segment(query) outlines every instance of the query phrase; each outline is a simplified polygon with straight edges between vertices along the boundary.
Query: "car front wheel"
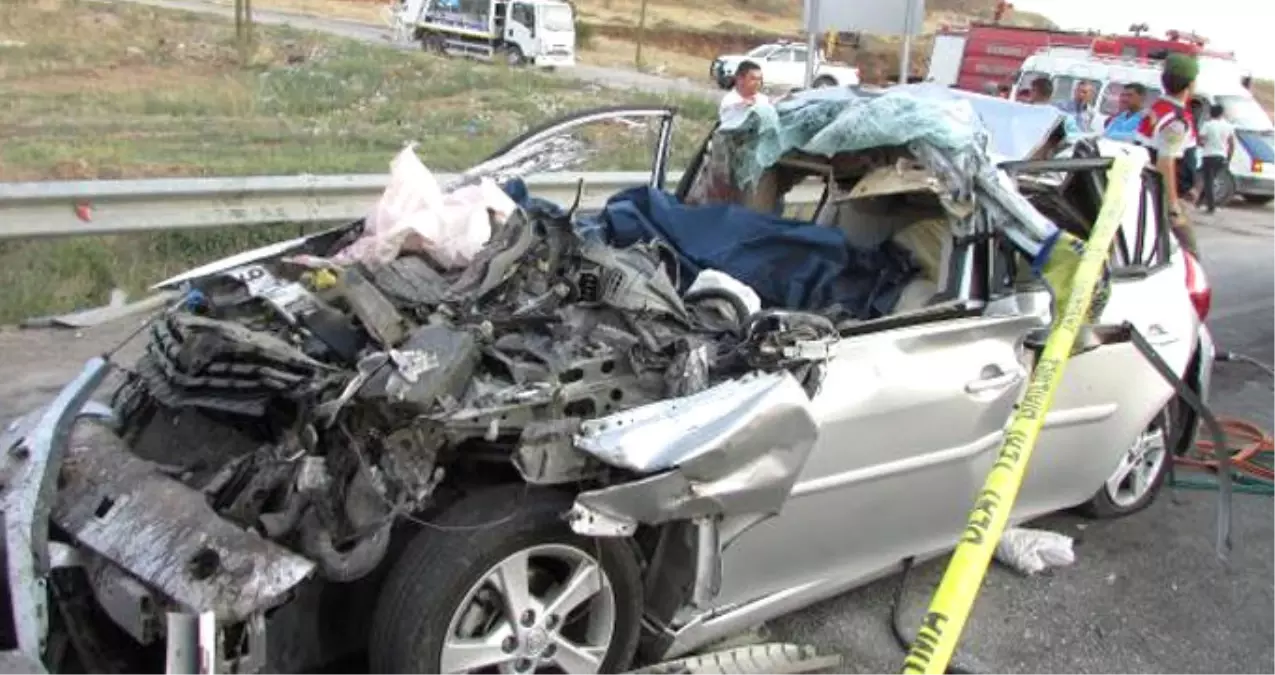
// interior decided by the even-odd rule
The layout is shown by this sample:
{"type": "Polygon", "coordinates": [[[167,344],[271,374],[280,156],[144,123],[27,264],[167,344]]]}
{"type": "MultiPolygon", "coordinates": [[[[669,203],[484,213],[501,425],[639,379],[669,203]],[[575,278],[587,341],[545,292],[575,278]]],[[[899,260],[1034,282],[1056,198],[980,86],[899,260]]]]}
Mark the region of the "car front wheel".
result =
{"type": "Polygon", "coordinates": [[[1133,514],[1146,508],[1154,501],[1165,481],[1173,459],[1169,446],[1170,440],[1173,436],[1173,423],[1167,407],[1148,426],[1121,457],[1116,467],[1104,484],[1090,500],[1080,508],[1082,512],[1093,518],[1115,518],[1133,514]]]}
{"type": "Polygon", "coordinates": [[[570,495],[515,487],[479,491],[449,507],[436,522],[439,528],[423,527],[396,562],[383,586],[372,626],[369,654],[372,672],[390,673],[547,672],[583,673],[616,672],[628,667],[638,643],[642,605],[640,570],[636,554],[627,541],[619,539],[588,539],[573,533],[561,517],[572,505],[570,495]]]}

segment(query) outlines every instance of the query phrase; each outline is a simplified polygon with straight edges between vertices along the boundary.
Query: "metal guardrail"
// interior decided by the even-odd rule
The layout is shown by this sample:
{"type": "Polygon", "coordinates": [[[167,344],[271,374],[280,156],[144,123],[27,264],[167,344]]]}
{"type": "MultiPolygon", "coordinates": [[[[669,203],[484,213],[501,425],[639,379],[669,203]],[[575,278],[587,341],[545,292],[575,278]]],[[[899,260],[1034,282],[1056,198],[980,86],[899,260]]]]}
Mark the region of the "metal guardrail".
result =
{"type": "MultiPolygon", "coordinates": [[[[280,223],[330,223],[349,222],[365,216],[387,186],[388,174],[358,174],[354,175],[312,175],[221,178],[188,178],[0,183],[0,239],[78,236],[231,226],[255,226],[280,223]]],[[[578,180],[584,181],[581,209],[597,210],[617,191],[647,183],[649,172],[564,172],[528,176],[526,182],[531,194],[566,206],[574,201],[578,180]]],[[[818,193],[802,185],[787,197],[790,203],[810,203],[818,200],[818,193]]],[[[669,172],[668,185],[675,185],[682,172],[669,172]]],[[[444,184],[455,175],[437,175],[444,184]]]]}
{"type": "MultiPolygon", "coordinates": [[[[247,226],[280,223],[311,223],[348,222],[365,216],[387,186],[388,174],[359,174],[351,175],[315,175],[9,183],[0,183],[0,238],[59,237],[229,226],[247,226]]],[[[560,173],[529,176],[526,181],[531,194],[568,205],[574,198],[578,179],[585,180],[584,208],[600,208],[607,197],[619,190],[645,183],[650,175],[645,172],[614,172],[606,173],[560,173]]],[[[437,175],[441,183],[455,176],[437,175]]]]}

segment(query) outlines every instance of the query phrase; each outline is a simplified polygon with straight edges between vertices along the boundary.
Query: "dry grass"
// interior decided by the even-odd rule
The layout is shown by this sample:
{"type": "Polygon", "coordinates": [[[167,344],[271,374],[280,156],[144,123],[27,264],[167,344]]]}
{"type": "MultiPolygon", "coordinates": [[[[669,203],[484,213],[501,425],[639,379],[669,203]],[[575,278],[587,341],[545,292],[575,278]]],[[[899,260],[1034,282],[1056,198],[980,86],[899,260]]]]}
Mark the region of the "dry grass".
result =
{"type": "Polygon", "coordinates": [[[1255,78],[1252,84],[1251,90],[1254,96],[1257,100],[1268,113],[1275,117],[1275,81],[1255,78]]]}
{"type": "MultiPolygon", "coordinates": [[[[618,102],[567,78],[383,48],[346,40],[259,26],[260,43],[249,64],[240,65],[230,24],[212,17],[141,7],[60,0],[0,1],[0,152],[0,180],[20,180],[313,173],[381,172],[405,142],[415,140],[423,161],[436,170],[453,171],[470,165],[530,126],[578,109],[618,102]]],[[[280,234],[237,231],[0,242],[0,324],[36,314],[101,304],[113,286],[138,291],[163,275],[280,234]]],[[[649,165],[648,139],[638,134],[612,134],[597,140],[601,151],[583,170],[638,169],[649,165]]],[[[674,162],[684,162],[715,114],[710,101],[673,99],[682,111],[674,162]]],[[[636,93],[625,97],[629,102],[665,102],[663,97],[636,93]]]]}
{"type": "MultiPolygon", "coordinates": [[[[642,49],[643,71],[670,77],[679,77],[697,81],[706,79],[711,60],[647,44],[642,49]]],[[[604,36],[597,36],[578,52],[581,62],[602,66],[635,69],[636,42],[627,40],[604,36]]]]}
{"type": "MultiPolygon", "coordinates": [[[[801,0],[704,0],[696,3],[683,0],[647,0],[646,19],[648,42],[644,49],[643,70],[676,77],[704,79],[711,55],[739,51],[741,39],[750,47],[776,34],[797,38],[802,32],[801,0]],[[670,41],[672,31],[683,37],[670,41]]],[[[607,29],[607,34],[581,40],[579,56],[583,63],[602,66],[634,68],[635,35],[643,0],[573,0],[583,24],[607,29]]],[[[255,7],[382,24],[390,0],[254,0],[255,7]]],[[[943,25],[991,18],[996,0],[930,0],[924,30],[931,33],[943,25]]],[[[900,45],[895,37],[870,37],[863,46],[867,53],[884,57],[893,68],[900,45]]],[[[1051,21],[1036,13],[1016,11],[1006,17],[1008,24],[1051,27],[1051,21]]],[[[929,39],[922,39],[917,46],[915,63],[927,64],[929,39]]],[[[228,6],[234,0],[210,0],[228,6]]],[[[847,53],[840,56],[853,62],[855,58],[847,53]]]]}

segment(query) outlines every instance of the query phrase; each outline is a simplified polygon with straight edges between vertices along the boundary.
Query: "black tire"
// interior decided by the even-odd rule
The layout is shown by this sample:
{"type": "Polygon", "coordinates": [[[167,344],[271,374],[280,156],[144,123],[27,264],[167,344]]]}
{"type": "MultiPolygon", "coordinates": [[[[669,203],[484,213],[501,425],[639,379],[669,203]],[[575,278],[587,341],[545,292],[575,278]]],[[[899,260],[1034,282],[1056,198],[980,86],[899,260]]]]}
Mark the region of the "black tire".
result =
{"type": "Polygon", "coordinates": [[[520,48],[515,45],[509,45],[500,51],[507,66],[516,67],[522,65],[525,61],[525,57],[520,48]]]}
{"type": "Polygon", "coordinates": [[[1213,186],[1205,186],[1201,189],[1213,189],[1214,203],[1217,207],[1226,206],[1236,195],[1236,183],[1234,177],[1228,168],[1223,167],[1214,178],[1213,186]]]}
{"type": "Polygon", "coordinates": [[[433,521],[442,526],[474,529],[447,530],[423,528],[415,534],[393,566],[381,590],[371,628],[369,646],[371,673],[439,673],[442,648],[450,622],[468,592],[492,567],[513,553],[541,544],[565,544],[598,556],[615,592],[615,621],[613,638],[602,663],[601,672],[619,672],[628,668],[638,645],[643,604],[643,589],[638,556],[628,540],[613,538],[588,539],[574,533],[562,517],[572,504],[572,496],[561,492],[510,485],[476,491],[450,506],[433,521]]]}
{"type": "Polygon", "coordinates": [[[1178,431],[1174,426],[1177,418],[1171,414],[1173,403],[1171,402],[1148,426],[1149,430],[1158,426],[1163,433],[1165,441],[1164,458],[1155,474],[1149,482],[1149,489],[1135,501],[1129,504],[1120,504],[1113,500],[1105,482],[1089,501],[1078,507],[1077,511],[1083,515],[1095,519],[1114,519],[1128,516],[1144,510],[1153,503],[1161,491],[1170,471],[1174,453],[1169,446],[1170,440],[1178,437],[1178,431]]]}
{"type": "Polygon", "coordinates": [[[838,86],[834,78],[825,75],[817,78],[813,81],[813,87],[818,88],[838,86]]]}
{"type": "Polygon", "coordinates": [[[1247,203],[1255,205],[1265,205],[1271,202],[1275,197],[1271,195],[1257,195],[1247,194],[1242,197],[1247,203]]]}
{"type": "Polygon", "coordinates": [[[445,41],[443,37],[439,35],[427,33],[421,36],[421,43],[423,51],[433,54],[444,54],[445,41]]]}

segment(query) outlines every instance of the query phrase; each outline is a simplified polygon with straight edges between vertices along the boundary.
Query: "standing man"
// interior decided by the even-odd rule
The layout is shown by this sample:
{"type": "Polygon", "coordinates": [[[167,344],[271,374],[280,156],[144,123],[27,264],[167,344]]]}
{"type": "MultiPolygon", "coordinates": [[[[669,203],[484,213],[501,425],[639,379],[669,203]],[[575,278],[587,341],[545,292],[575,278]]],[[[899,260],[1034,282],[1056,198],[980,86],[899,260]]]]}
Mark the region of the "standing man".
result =
{"type": "Polygon", "coordinates": [[[734,76],[734,85],[731,91],[727,92],[719,104],[719,120],[729,111],[750,107],[759,103],[764,104],[770,104],[769,97],[760,91],[763,83],[762,70],[758,64],[750,60],[744,60],[737,66],[734,76]]]}
{"type": "Polygon", "coordinates": [[[1199,258],[1193,229],[1187,219],[1181,196],[1185,191],[1180,180],[1181,166],[1187,147],[1194,144],[1193,134],[1194,124],[1188,105],[1199,66],[1195,59],[1184,54],[1174,53],[1165,58],[1160,80],[1165,94],[1153,103],[1139,125],[1137,136],[1138,142],[1147,148],[1156,167],[1161,174],[1172,228],[1184,248],[1199,258]]]}
{"type": "Polygon", "coordinates": [[[1145,114],[1144,107],[1147,90],[1141,83],[1128,83],[1122,88],[1119,99],[1120,110],[1117,114],[1109,117],[1105,124],[1104,136],[1113,140],[1128,142],[1135,142],[1138,128],[1145,114]]]}
{"type": "Polygon", "coordinates": [[[1230,162],[1233,155],[1235,138],[1233,126],[1223,118],[1224,110],[1221,105],[1213,104],[1208,111],[1210,119],[1200,127],[1199,136],[1202,158],[1203,184],[1195,205],[1207,204],[1207,213],[1214,214],[1216,206],[1213,183],[1217,176],[1230,162]]]}
{"type": "Polygon", "coordinates": [[[1067,124],[1069,133],[1088,133],[1093,131],[1093,124],[1095,113],[1093,105],[1094,91],[1092,83],[1085,81],[1080,81],[1075,86],[1072,100],[1058,105],[1068,116],[1071,121],[1067,124]]]}

